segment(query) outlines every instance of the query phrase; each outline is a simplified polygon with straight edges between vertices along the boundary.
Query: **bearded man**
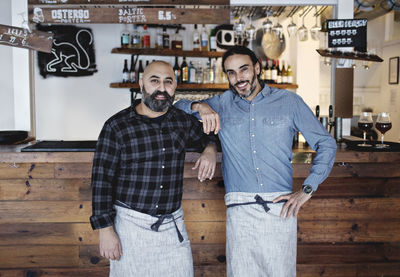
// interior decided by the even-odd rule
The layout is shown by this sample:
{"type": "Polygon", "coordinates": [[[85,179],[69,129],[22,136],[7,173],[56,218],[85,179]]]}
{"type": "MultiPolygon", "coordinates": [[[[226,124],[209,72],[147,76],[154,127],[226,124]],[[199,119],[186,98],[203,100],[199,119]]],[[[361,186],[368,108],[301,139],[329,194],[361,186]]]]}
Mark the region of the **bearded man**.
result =
{"type": "Polygon", "coordinates": [[[216,161],[216,150],[215,141],[204,133],[201,124],[195,117],[173,107],[173,103],[176,84],[172,67],[166,62],[156,61],[147,66],[139,82],[142,93],[142,101],[138,100],[130,107],[119,112],[106,121],[99,136],[93,163],[92,184],[93,191],[91,224],[93,229],[99,229],[99,238],[100,254],[110,260],[110,276],[116,277],[137,276],[144,277],[160,276],[183,277],[193,276],[193,263],[190,245],[184,223],[183,212],[181,206],[185,149],[187,143],[200,145],[205,149],[193,169],[199,168],[198,177],[200,181],[213,178],[216,161]]]}
{"type": "Polygon", "coordinates": [[[192,113],[202,118],[205,132],[213,131],[219,133],[222,149],[222,169],[226,192],[225,203],[227,207],[226,240],[227,277],[267,276],[278,277],[291,277],[296,276],[297,216],[301,206],[310,199],[312,194],[328,175],[333,165],[337,146],[335,141],[315,117],[310,109],[298,95],[289,91],[270,87],[259,80],[261,66],[254,52],[243,46],[234,46],[225,52],[222,59],[223,70],[227,75],[230,89],[224,93],[200,102],[180,101],[175,105],[188,113],[192,113]],[[292,146],[293,136],[298,130],[302,133],[311,147],[316,153],[310,173],[299,191],[292,192],[292,146]]]}

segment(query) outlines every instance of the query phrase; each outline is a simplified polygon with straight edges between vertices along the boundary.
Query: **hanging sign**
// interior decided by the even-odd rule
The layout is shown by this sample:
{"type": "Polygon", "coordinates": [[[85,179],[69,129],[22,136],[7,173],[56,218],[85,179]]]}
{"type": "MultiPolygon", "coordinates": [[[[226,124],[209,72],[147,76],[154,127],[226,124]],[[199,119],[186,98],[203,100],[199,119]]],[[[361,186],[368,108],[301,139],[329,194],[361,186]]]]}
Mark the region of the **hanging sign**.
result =
{"type": "Polygon", "coordinates": [[[151,5],[155,4],[160,5],[158,4],[167,5],[229,5],[231,1],[227,0],[177,0],[173,1],[169,0],[28,0],[28,5],[97,5],[101,4],[105,5],[122,4],[142,4],[151,5]]]}
{"type": "Polygon", "coordinates": [[[337,20],[327,20],[328,42],[328,47],[354,47],[362,49],[365,49],[367,44],[366,40],[367,28],[367,19],[339,19],[337,20]]]}
{"type": "Polygon", "coordinates": [[[108,7],[95,7],[91,6],[81,7],[53,7],[33,6],[29,8],[29,21],[37,23],[68,24],[89,23],[102,23],[133,24],[137,23],[144,24],[207,24],[211,23],[216,24],[229,24],[230,18],[230,12],[229,8],[198,8],[194,9],[174,8],[153,8],[134,6],[108,7]]]}
{"type": "Polygon", "coordinates": [[[30,49],[43,52],[50,53],[52,46],[52,40],[53,34],[45,32],[35,31],[30,32],[26,29],[5,25],[0,25],[0,44],[6,45],[14,47],[30,49]]]}

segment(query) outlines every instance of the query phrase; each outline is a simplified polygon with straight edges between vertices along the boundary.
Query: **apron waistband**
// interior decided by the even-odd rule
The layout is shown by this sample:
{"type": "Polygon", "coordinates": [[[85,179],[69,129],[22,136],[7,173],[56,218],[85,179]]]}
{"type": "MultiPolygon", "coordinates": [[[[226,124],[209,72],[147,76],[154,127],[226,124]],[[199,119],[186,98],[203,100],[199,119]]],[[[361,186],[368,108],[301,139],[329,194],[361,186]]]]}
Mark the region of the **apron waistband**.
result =
{"type": "Polygon", "coordinates": [[[151,229],[154,231],[158,232],[159,227],[160,227],[165,219],[171,219],[172,217],[172,220],[174,223],[177,233],[179,241],[182,243],[184,239],[177,226],[174,216],[171,214],[163,214],[165,215],[156,216],[154,216],[158,218],[158,219],[155,223],[151,225],[151,229]]]}
{"type": "Polygon", "coordinates": [[[226,207],[229,208],[237,206],[247,205],[258,204],[262,206],[267,214],[270,209],[267,204],[271,204],[284,203],[288,201],[286,200],[281,200],[277,202],[269,201],[265,201],[261,196],[257,194],[254,198],[257,201],[253,202],[235,203],[226,205],[228,206],[226,207]]]}

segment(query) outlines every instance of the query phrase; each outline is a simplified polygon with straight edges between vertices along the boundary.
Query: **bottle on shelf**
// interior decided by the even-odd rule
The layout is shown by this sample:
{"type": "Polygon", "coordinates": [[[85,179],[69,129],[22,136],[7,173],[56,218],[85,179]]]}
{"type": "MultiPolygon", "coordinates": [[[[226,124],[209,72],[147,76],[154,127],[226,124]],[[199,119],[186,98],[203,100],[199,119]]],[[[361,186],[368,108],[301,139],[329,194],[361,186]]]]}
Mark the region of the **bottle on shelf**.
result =
{"type": "Polygon", "coordinates": [[[142,41],[142,48],[150,48],[150,35],[147,29],[147,25],[145,25],[143,26],[142,41]]]}
{"type": "Polygon", "coordinates": [[[177,28],[174,35],[172,39],[171,46],[172,49],[177,49],[182,50],[182,48],[183,42],[182,37],[179,33],[179,28],[177,28]]]}
{"type": "Polygon", "coordinates": [[[265,77],[266,84],[267,83],[271,83],[272,81],[272,75],[271,60],[266,59],[265,77]]]}
{"type": "Polygon", "coordinates": [[[135,83],[136,81],[135,62],[134,64],[134,55],[131,55],[131,66],[129,72],[129,79],[130,83],[135,83]]]}
{"type": "Polygon", "coordinates": [[[213,59],[209,58],[210,64],[210,83],[216,83],[216,64],[215,59],[213,59]]]}
{"type": "Polygon", "coordinates": [[[181,73],[180,68],[178,62],[178,58],[179,57],[175,56],[175,63],[173,68],[175,77],[176,83],[180,83],[181,79],[180,81],[180,75],[181,73]]]}
{"type": "Polygon", "coordinates": [[[144,69],[143,67],[142,60],[140,60],[139,63],[138,71],[138,75],[136,76],[138,76],[138,80],[140,80],[143,76],[144,69]]]}
{"type": "Polygon", "coordinates": [[[193,51],[200,51],[200,35],[197,29],[197,24],[194,25],[193,40],[193,51]]]}
{"type": "Polygon", "coordinates": [[[276,83],[279,84],[283,83],[282,82],[282,72],[281,72],[279,60],[276,60],[277,74],[277,79],[276,83]]]}
{"type": "Polygon", "coordinates": [[[191,60],[189,63],[188,72],[189,72],[188,81],[190,83],[196,83],[196,69],[193,64],[191,60]]]}
{"type": "Polygon", "coordinates": [[[121,48],[128,48],[130,44],[130,34],[129,32],[126,24],[124,24],[124,27],[122,31],[121,32],[121,48]]]}
{"type": "Polygon", "coordinates": [[[146,60],[146,68],[149,64],[149,60],[146,60]]]}
{"type": "Polygon", "coordinates": [[[215,33],[215,29],[211,29],[210,32],[209,41],[209,45],[210,51],[216,51],[217,46],[215,33]]]}
{"type": "Polygon", "coordinates": [[[288,76],[287,72],[288,73],[286,69],[286,61],[283,61],[282,72],[282,82],[283,84],[287,84],[288,82],[288,76]]]}
{"type": "Polygon", "coordinates": [[[156,32],[155,47],[156,49],[160,49],[163,48],[163,33],[162,33],[160,28],[157,28],[156,32]]]}
{"type": "Polygon", "coordinates": [[[196,83],[201,84],[203,81],[203,70],[202,66],[201,61],[198,61],[198,65],[196,69],[196,83]]]}
{"type": "Polygon", "coordinates": [[[169,49],[170,47],[170,37],[168,33],[167,34],[167,30],[166,27],[163,27],[162,40],[163,44],[162,42],[162,48],[165,49],[169,49]]]}
{"type": "Polygon", "coordinates": [[[140,48],[140,35],[137,29],[137,25],[133,25],[133,30],[131,34],[131,48],[140,48]]]}
{"type": "Polygon", "coordinates": [[[201,38],[201,51],[208,51],[209,49],[208,45],[209,43],[209,36],[207,30],[205,26],[205,24],[202,25],[201,38]]]}
{"type": "Polygon", "coordinates": [[[271,76],[271,83],[277,84],[275,83],[277,83],[278,73],[277,68],[275,62],[275,60],[272,61],[271,76]]]}
{"type": "Polygon", "coordinates": [[[290,65],[288,65],[287,74],[287,82],[288,84],[292,84],[293,82],[293,75],[292,70],[290,65]]]}
{"type": "Polygon", "coordinates": [[[126,59],[125,58],[124,63],[122,78],[122,82],[124,83],[128,83],[129,81],[129,75],[128,64],[128,60],[126,59]]]}
{"type": "Polygon", "coordinates": [[[207,61],[206,66],[204,69],[203,74],[203,83],[206,84],[210,83],[211,72],[210,61],[207,61]]]}
{"type": "Polygon", "coordinates": [[[188,81],[189,74],[188,70],[188,66],[186,61],[186,57],[183,57],[183,60],[181,66],[181,82],[183,83],[187,83],[188,81]]]}

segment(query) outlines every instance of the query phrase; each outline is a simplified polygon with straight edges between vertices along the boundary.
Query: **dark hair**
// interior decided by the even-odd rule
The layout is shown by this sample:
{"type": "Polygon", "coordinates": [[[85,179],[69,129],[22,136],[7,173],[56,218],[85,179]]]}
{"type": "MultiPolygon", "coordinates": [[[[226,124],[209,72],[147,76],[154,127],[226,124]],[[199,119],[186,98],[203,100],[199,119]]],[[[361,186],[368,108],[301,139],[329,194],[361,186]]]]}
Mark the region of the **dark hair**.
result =
{"type": "MultiPolygon", "coordinates": [[[[245,55],[249,56],[253,63],[253,65],[254,67],[256,63],[259,63],[261,69],[262,67],[260,63],[258,58],[254,52],[248,48],[244,46],[239,45],[235,45],[227,50],[224,54],[222,58],[222,67],[224,72],[226,73],[225,64],[225,62],[228,57],[236,54],[245,55]]],[[[260,69],[260,74],[257,75],[258,78],[261,73],[261,71],[260,69]]]]}

